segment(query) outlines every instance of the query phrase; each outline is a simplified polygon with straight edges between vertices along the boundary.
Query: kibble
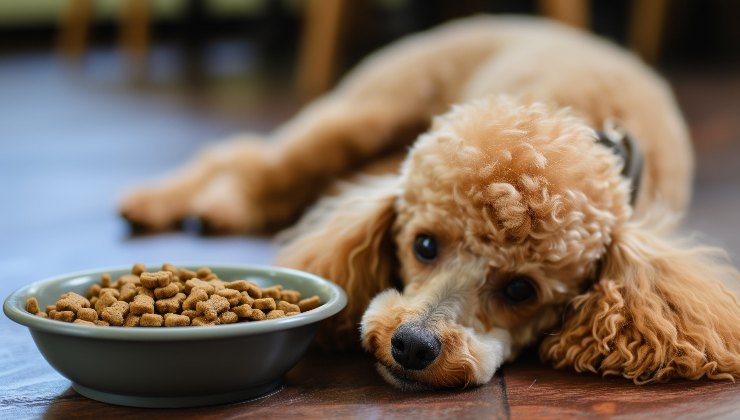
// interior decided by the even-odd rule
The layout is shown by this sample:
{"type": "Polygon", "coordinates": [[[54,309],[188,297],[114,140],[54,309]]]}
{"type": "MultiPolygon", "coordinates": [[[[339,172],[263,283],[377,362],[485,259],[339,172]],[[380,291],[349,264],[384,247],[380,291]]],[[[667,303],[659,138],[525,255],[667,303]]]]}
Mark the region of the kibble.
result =
{"type": "Polygon", "coordinates": [[[142,314],[140,322],[140,326],[145,327],[159,327],[163,325],[163,316],[158,314],[142,314]]]}
{"type": "Polygon", "coordinates": [[[26,302],[26,310],[34,315],[59,321],[91,326],[136,327],[162,327],[211,326],[241,322],[251,322],[296,315],[321,305],[319,297],[313,296],[301,300],[301,295],[298,291],[284,289],[281,284],[262,288],[252,281],[246,280],[224,281],[206,266],[195,271],[178,268],[171,264],[163,264],[160,271],[149,272],[143,264],[137,263],[132,268],[130,274],[125,274],[114,280],[109,273],[101,274],[100,283],[91,285],[82,296],[73,292],[63,293],[55,304],[45,306],[43,312],[36,297],[31,297],[26,302]]]}
{"type": "Polygon", "coordinates": [[[315,295],[314,296],[302,300],[298,302],[298,306],[301,312],[305,312],[316,308],[321,305],[320,298],[315,295]]]}

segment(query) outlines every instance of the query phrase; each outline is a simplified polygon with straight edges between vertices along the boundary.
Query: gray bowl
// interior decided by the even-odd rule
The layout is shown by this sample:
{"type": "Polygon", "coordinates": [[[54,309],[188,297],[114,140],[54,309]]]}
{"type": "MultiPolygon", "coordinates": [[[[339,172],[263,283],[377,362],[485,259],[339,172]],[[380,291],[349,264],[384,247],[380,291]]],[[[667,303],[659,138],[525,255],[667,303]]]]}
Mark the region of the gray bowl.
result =
{"type": "MultiPolygon", "coordinates": [[[[98,282],[102,273],[109,272],[114,278],[130,272],[130,267],[106,268],[64,275],[43,280],[17,290],[6,299],[3,306],[4,313],[12,320],[28,327],[35,342],[44,358],[61,374],[70,380],[74,389],[84,396],[107,403],[140,407],[187,407],[220,404],[245,400],[269,393],[281,386],[284,374],[297,363],[312,341],[320,321],[334,315],[346,306],[346,293],[337,285],[314,275],[294,270],[271,267],[201,264],[181,264],[176,266],[191,269],[207,266],[226,281],[248,278],[263,287],[278,283],[289,289],[298,290],[304,296],[318,295],[323,303],[319,308],[286,318],[213,326],[166,328],[134,328],[87,326],[40,318],[25,311],[26,298],[36,296],[41,308],[55,303],[61,293],[72,291],[83,294],[91,284],[98,282]]],[[[156,271],[159,266],[151,265],[148,269],[156,271]]]]}

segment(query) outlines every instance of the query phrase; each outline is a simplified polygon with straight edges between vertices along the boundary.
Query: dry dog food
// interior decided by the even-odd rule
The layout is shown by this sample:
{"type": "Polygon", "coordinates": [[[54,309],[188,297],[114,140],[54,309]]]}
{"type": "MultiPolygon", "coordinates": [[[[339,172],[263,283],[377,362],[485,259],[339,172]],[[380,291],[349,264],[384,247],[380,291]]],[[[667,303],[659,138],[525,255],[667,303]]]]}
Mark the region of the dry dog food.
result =
{"type": "Polygon", "coordinates": [[[194,272],[186,269],[178,269],[170,264],[164,264],[159,272],[148,272],[143,264],[137,263],[132,267],[131,274],[123,275],[114,281],[108,273],[102,274],[100,283],[91,285],[84,296],[71,292],[62,294],[55,305],[49,305],[42,311],[36,298],[30,297],[26,303],[26,311],[41,317],[84,325],[138,327],[159,327],[204,326],[273,319],[295,315],[321,306],[319,296],[313,296],[303,299],[298,291],[284,289],[280,284],[262,288],[249,280],[223,281],[206,266],[194,272]]]}

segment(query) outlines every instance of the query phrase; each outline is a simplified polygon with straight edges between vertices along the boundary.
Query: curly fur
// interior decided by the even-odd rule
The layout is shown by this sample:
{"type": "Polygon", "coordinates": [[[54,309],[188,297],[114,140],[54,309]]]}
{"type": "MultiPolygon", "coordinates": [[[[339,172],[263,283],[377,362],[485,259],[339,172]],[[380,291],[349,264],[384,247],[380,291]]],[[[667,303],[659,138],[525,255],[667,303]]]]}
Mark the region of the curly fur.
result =
{"type": "Polygon", "coordinates": [[[309,106],[264,142],[245,139],[206,153],[184,169],[155,186],[137,189],[125,197],[120,210],[130,221],[157,229],[192,214],[226,232],[251,232],[292,223],[316,200],[312,210],[282,237],[287,241],[276,262],[322,275],[343,286],[349,295],[349,307],[322,326],[318,339],[323,346],[344,348],[360,345],[376,357],[380,374],[398,388],[461,387],[488,382],[502,363],[515,357],[523,347],[540,343],[541,357],[557,367],[626,377],[638,384],[681,378],[733,379],[740,377],[740,304],[722,282],[738,283],[740,275],[716,250],[674,239],[652,220],[677,220],[689,201],[693,164],[688,133],[668,86],[636,58],[612,45],[560,25],[536,19],[474,17],[402,40],[370,57],[344,79],[334,91],[309,106]],[[617,119],[639,143],[646,163],[636,204],[630,204],[630,184],[620,176],[622,162],[611,150],[597,143],[595,131],[608,119],[617,119]],[[390,346],[393,333],[404,323],[415,323],[433,334],[442,345],[438,357],[424,369],[406,369],[394,359],[390,346]],[[501,293],[516,276],[528,278],[537,294],[530,300],[514,304],[501,293]],[[436,260],[424,262],[415,257],[412,245],[419,234],[435,236],[439,250],[436,260]]]}
{"type": "Polygon", "coordinates": [[[590,291],[574,298],[561,333],[546,339],[541,346],[541,356],[558,367],[572,366],[578,371],[600,372],[606,375],[621,375],[639,384],[666,381],[674,377],[698,379],[704,376],[714,379],[732,379],[740,370],[740,306],[735,296],[724,290],[718,279],[737,279],[739,274],[725,262],[721,250],[701,247],[676,246],[671,240],[655,235],[648,227],[630,223],[614,237],[600,281],[590,291]]]}

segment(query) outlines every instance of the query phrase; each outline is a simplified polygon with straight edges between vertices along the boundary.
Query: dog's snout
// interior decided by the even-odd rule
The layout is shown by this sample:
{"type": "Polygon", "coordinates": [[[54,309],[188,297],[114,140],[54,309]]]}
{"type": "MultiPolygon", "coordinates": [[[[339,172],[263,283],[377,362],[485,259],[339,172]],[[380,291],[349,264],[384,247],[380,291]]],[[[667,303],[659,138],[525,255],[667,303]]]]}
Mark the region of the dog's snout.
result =
{"type": "Polygon", "coordinates": [[[441,349],[441,343],[433,333],[419,324],[402,324],[395,332],[391,339],[391,353],[396,362],[407,369],[414,370],[419,370],[425,368],[437,358],[441,349]]]}

